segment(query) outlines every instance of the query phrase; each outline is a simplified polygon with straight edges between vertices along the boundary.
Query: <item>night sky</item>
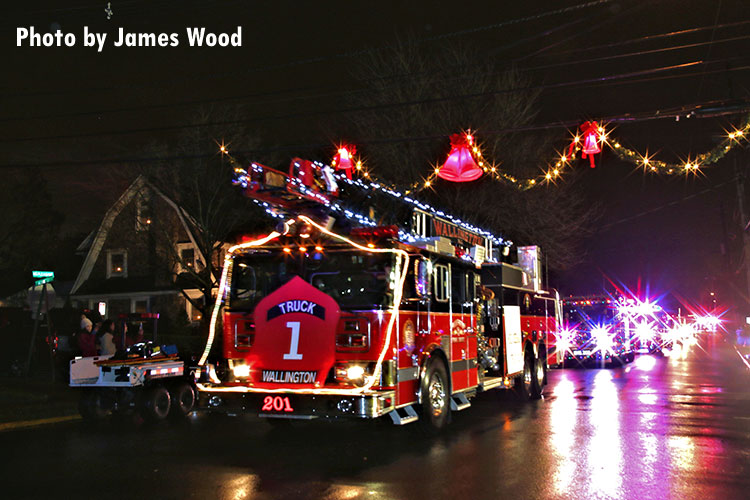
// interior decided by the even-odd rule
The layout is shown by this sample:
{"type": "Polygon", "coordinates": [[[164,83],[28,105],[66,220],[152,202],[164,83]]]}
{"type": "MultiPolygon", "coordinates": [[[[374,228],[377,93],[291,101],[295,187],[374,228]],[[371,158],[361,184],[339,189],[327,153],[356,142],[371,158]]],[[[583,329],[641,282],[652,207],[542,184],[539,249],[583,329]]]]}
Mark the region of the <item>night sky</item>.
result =
{"type": "MultiPolygon", "coordinates": [[[[711,148],[750,111],[750,5],[744,0],[478,2],[308,2],[112,0],[112,19],[106,17],[107,1],[19,2],[5,8],[1,23],[3,71],[0,75],[0,175],[6,178],[36,166],[50,184],[53,201],[66,216],[65,232],[90,232],[121,189],[109,173],[128,169],[130,159],[148,157],[148,144],[172,137],[188,126],[197,106],[243,104],[247,112],[247,126],[259,139],[258,155],[273,147],[278,154],[328,160],[320,155],[336,138],[326,137],[323,125],[344,116],[341,93],[352,88],[351,68],[363,52],[375,51],[409,35],[427,45],[450,40],[467,44],[483,56],[520,69],[541,91],[541,110],[535,121],[545,132],[556,131],[562,150],[576,124],[588,119],[610,119],[615,135],[634,150],[653,153],[657,159],[676,162],[711,148]],[[76,35],[76,47],[16,47],[16,27],[33,27],[40,33],[58,29],[76,35]],[[129,32],[179,33],[180,47],[112,47],[112,40],[120,26],[129,32]],[[207,31],[234,33],[241,25],[243,47],[189,48],[185,27],[205,27],[207,31]],[[109,33],[103,51],[81,45],[84,25],[91,31],[109,33]],[[691,110],[713,110],[688,117],[691,110]]],[[[672,292],[703,303],[711,290],[730,306],[745,288],[740,250],[742,222],[738,211],[735,169],[745,171],[750,159],[746,150],[738,149],[697,176],[654,177],[620,161],[606,148],[592,171],[584,161],[576,164],[582,194],[600,213],[589,235],[580,242],[581,264],[564,272],[552,272],[553,283],[565,294],[598,292],[606,280],[658,294],[672,292]]]]}

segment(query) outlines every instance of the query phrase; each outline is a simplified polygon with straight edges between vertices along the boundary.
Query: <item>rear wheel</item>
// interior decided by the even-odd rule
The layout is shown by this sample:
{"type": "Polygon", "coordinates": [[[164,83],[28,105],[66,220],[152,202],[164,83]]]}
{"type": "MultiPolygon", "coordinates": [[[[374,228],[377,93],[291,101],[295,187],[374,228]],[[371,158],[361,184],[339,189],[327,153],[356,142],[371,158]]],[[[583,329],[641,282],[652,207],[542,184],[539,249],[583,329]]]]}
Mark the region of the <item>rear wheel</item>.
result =
{"type": "Polygon", "coordinates": [[[169,414],[172,404],[169,392],[163,385],[156,385],[144,391],[139,407],[140,412],[144,419],[150,422],[157,422],[165,419],[169,414]]]}
{"type": "Polygon", "coordinates": [[[528,352],[524,358],[523,377],[515,379],[515,389],[520,398],[524,400],[532,399],[532,390],[533,380],[535,379],[533,357],[528,352]]]}
{"type": "Polygon", "coordinates": [[[171,401],[170,416],[177,418],[182,418],[188,415],[194,408],[196,400],[195,393],[191,385],[186,382],[180,382],[174,386],[169,392],[171,401]]]}
{"type": "Polygon", "coordinates": [[[544,382],[545,373],[544,368],[544,363],[539,359],[535,359],[529,351],[527,357],[532,364],[531,398],[532,399],[540,399],[542,395],[542,390],[544,382]]]}
{"type": "Polygon", "coordinates": [[[450,397],[447,372],[444,363],[438,359],[431,359],[428,363],[425,371],[425,375],[422,381],[421,395],[422,407],[422,419],[425,425],[432,429],[440,429],[446,426],[450,420],[450,397]]]}
{"type": "Polygon", "coordinates": [[[546,349],[542,345],[540,348],[539,358],[537,360],[538,370],[542,371],[541,372],[541,376],[539,378],[539,384],[541,389],[548,383],[547,378],[547,368],[546,349]]]}
{"type": "Polygon", "coordinates": [[[537,399],[541,398],[542,390],[542,386],[545,374],[544,368],[544,364],[539,362],[535,362],[535,358],[531,352],[527,352],[524,358],[524,362],[523,377],[516,379],[515,388],[518,395],[524,400],[531,399],[537,399]]]}

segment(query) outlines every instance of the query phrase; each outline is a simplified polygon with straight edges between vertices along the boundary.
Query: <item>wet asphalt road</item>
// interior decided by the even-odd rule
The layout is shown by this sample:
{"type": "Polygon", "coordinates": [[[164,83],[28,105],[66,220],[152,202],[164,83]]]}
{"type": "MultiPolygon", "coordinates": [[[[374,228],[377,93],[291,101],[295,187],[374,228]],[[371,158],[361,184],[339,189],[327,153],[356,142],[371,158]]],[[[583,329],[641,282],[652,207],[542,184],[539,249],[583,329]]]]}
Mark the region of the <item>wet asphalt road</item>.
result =
{"type": "Polygon", "coordinates": [[[704,351],[695,347],[686,355],[665,358],[640,355],[634,364],[612,369],[571,369],[551,371],[543,401],[520,403],[509,393],[488,392],[472,400],[472,407],[456,415],[448,431],[437,437],[424,436],[408,426],[399,429],[386,422],[296,423],[289,428],[274,428],[261,419],[199,416],[181,424],[146,427],[114,422],[92,428],[77,422],[0,434],[3,463],[0,473],[3,498],[181,498],[221,499],[322,498],[336,499],[515,498],[750,499],[750,373],[729,345],[719,344],[704,351]]]}

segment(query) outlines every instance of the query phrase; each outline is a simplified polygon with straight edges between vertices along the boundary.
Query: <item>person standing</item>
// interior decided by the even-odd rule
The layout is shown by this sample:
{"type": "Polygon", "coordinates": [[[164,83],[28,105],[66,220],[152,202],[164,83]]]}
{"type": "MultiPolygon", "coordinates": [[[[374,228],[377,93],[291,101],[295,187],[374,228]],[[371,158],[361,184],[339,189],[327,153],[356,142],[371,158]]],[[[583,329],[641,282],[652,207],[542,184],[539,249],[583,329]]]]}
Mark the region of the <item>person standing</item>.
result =
{"type": "Polygon", "coordinates": [[[99,337],[100,353],[101,356],[110,356],[114,355],[117,349],[114,342],[114,336],[115,330],[114,321],[110,319],[106,319],[103,323],[100,329],[99,337]]]}
{"type": "Polygon", "coordinates": [[[92,321],[82,314],[81,316],[80,329],[78,336],[78,344],[83,357],[97,356],[96,343],[96,339],[92,332],[92,321]]]}

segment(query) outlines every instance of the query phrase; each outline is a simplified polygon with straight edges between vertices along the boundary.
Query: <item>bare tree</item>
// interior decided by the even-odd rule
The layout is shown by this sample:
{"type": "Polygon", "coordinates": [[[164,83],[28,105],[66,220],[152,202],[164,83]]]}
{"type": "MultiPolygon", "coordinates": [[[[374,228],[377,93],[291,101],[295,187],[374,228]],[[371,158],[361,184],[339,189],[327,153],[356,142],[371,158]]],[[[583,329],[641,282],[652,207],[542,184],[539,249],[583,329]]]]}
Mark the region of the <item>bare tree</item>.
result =
{"type": "Polygon", "coordinates": [[[34,266],[42,267],[51,265],[55,260],[55,252],[49,250],[57,246],[60,227],[65,217],[52,206],[47,185],[38,171],[28,168],[0,185],[0,209],[3,215],[0,219],[0,271],[3,277],[0,287],[2,297],[30,285],[30,272],[34,266]]]}
{"type": "Polygon", "coordinates": [[[254,139],[241,128],[210,125],[217,122],[240,122],[241,109],[234,108],[229,110],[202,110],[192,120],[197,126],[187,129],[173,145],[162,147],[164,156],[177,159],[161,164],[144,167],[144,173],[152,186],[172,202],[177,214],[177,220],[155,218],[154,234],[161,240],[166,260],[172,264],[166,267],[173,269],[173,278],[187,300],[202,312],[202,327],[207,327],[215,291],[221,271],[223,247],[238,231],[255,229],[267,222],[261,210],[241,194],[240,189],[233,185],[233,168],[220,150],[221,145],[231,148],[234,144],[245,148],[254,144],[254,139]],[[181,227],[189,234],[199,258],[197,264],[179,252],[173,243],[175,234],[181,227]],[[202,300],[193,299],[184,291],[196,288],[201,291],[202,300]],[[156,221],[165,220],[161,227],[156,221]]]}
{"type": "MultiPolygon", "coordinates": [[[[532,89],[529,81],[513,68],[503,69],[495,61],[483,59],[467,48],[453,45],[426,46],[411,40],[399,41],[393,48],[364,56],[354,73],[364,89],[350,94],[350,103],[357,111],[350,114],[352,137],[342,136],[362,145],[360,149],[375,177],[391,181],[400,186],[409,186],[426,178],[435,166],[444,160],[449,149],[448,136],[463,129],[476,130],[486,158],[503,161],[499,168],[519,178],[538,175],[554,149],[550,134],[528,131],[537,115],[539,91],[532,89]]],[[[423,190],[420,196],[475,223],[488,226],[521,244],[538,244],[543,246],[553,267],[564,268],[576,262],[575,246],[590,223],[593,211],[583,204],[574,183],[569,182],[522,192],[514,184],[500,182],[485,176],[480,180],[469,183],[438,182],[432,190],[423,190]]],[[[335,136],[342,127],[331,127],[335,136]]]]}

